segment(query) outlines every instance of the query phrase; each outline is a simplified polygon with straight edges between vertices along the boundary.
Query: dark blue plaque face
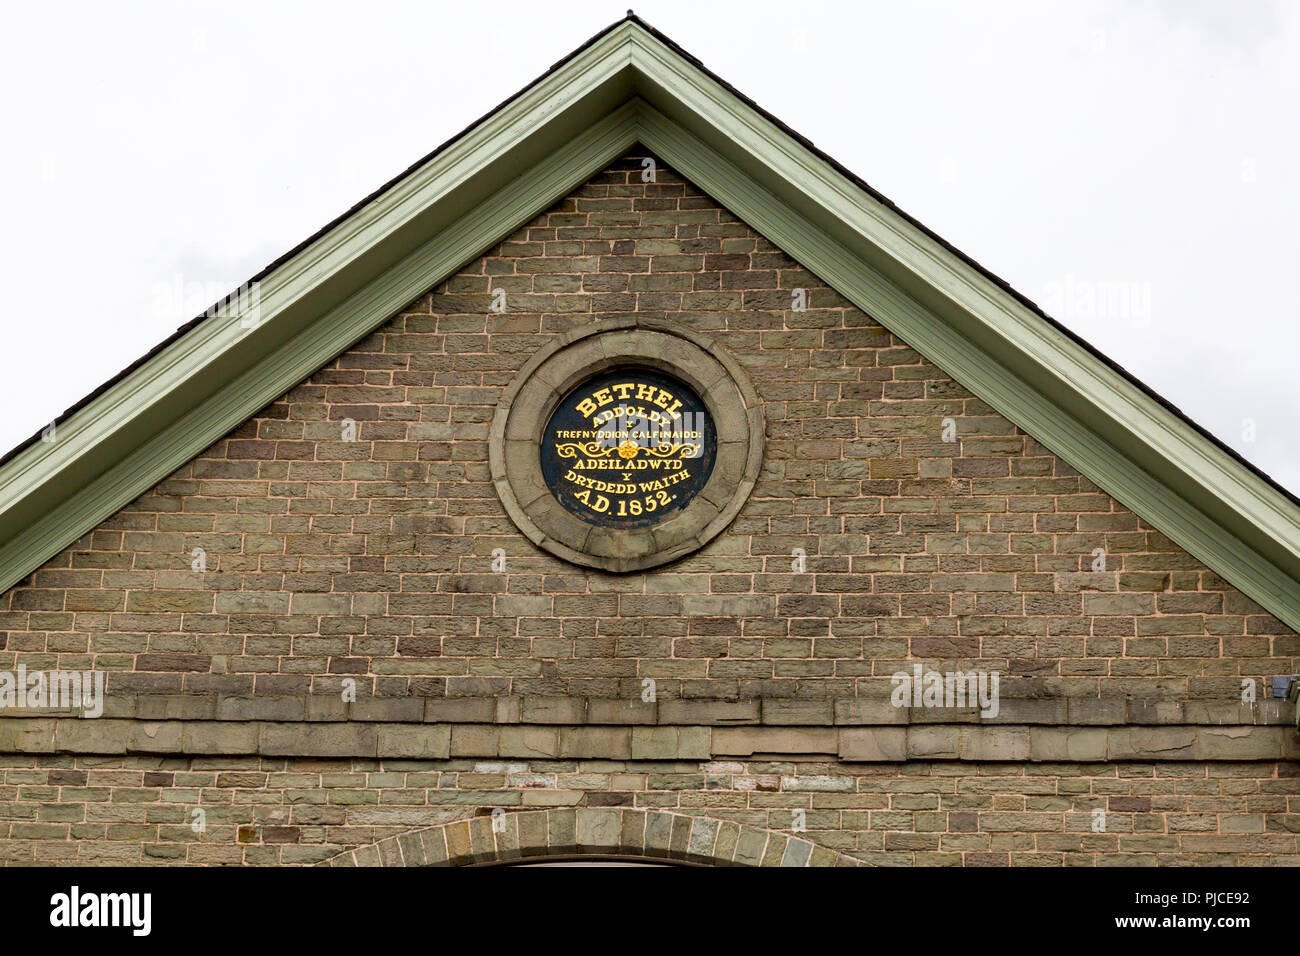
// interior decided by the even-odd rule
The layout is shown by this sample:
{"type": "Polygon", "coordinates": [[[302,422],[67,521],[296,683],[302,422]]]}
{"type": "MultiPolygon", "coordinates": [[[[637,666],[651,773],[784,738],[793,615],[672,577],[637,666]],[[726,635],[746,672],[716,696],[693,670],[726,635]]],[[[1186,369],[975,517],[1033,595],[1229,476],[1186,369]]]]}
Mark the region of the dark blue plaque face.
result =
{"type": "Polygon", "coordinates": [[[540,444],[542,475],[553,496],[570,512],[588,523],[605,527],[632,529],[649,527],[684,509],[708,482],[716,456],[716,435],[703,400],[685,383],[644,368],[628,367],[599,375],[576,388],[560,403],[548,422],[540,444]]]}

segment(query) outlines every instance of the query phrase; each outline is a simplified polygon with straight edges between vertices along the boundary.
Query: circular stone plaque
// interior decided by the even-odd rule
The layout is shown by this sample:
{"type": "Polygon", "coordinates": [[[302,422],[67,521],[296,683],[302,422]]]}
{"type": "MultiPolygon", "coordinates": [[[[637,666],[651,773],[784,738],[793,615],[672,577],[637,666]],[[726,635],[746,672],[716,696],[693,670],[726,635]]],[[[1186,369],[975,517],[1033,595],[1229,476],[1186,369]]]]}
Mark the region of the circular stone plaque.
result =
{"type": "Polygon", "coordinates": [[[559,403],[546,426],[540,446],[542,475],[550,492],[569,512],[594,525],[616,528],[646,528],[687,507],[707,484],[716,458],[717,436],[703,401],[688,384],[653,371],[629,366],[606,372],[582,384],[559,403]]]}
{"type": "Polygon", "coordinates": [[[619,317],[562,334],[532,356],[499,400],[490,435],[489,452],[493,484],[510,518],[536,545],[572,563],[614,572],[634,571],[661,565],[695,551],[719,534],[737,515],[755,485],[762,462],[763,424],[760,401],[739,363],[709,339],[660,319],[619,317]]]}

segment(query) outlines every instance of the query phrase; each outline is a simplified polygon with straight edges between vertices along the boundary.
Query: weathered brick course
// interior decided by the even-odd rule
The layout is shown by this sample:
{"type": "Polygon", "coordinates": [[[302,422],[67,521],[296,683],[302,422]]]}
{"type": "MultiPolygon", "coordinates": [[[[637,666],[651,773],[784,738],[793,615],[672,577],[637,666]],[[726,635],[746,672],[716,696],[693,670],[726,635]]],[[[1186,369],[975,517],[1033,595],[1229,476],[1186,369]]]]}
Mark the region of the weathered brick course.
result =
{"type": "Polygon", "coordinates": [[[1076,763],[959,765],[930,762],[863,764],[815,760],[734,760],[723,762],[527,760],[488,774],[477,760],[372,761],[254,757],[110,757],[36,756],[4,759],[0,774],[7,815],[0,822],[0,858],[7,862],[308,864],[356,850],[355,862],[380,863],[366,854],[401,852],[403,866],[446,861],[442,837],[421,830],[461,821],[469,827],[447,832],[451,854],[474,858],[473,836],[532,848],[554,845],[592,854],[607,846],[668,849],[673,819],[617,818],[618,807],[701,819],[684,838],[678,859],[705,856],[721,843],[732,853],[769,833],[857,861],[880,865],[1300,864],[1294,808],[1300,786],[1294,765],[1248,761],[1133,764],[1076,763]],[[606,816],[554,818],[552,834],[533,833],[545,807],[600,810],[606,816]],[[510,830],[493,832],[491,809],[505,809],[510,830]],[[192,829],[194,809],[206,814],[205,829],[192,829]],[[1105,831],[1095,832],[1096,810],[1104,811],[1105,831]]]}

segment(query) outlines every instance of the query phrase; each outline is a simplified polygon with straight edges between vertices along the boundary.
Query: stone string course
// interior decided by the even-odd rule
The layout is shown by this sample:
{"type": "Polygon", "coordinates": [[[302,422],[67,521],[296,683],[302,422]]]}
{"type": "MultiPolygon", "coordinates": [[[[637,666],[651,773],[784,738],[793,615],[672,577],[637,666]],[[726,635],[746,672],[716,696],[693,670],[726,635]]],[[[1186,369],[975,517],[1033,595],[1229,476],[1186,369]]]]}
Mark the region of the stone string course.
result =
{"type": "Polygon", "coordinates": [[[997,726],[932,724],[893,727],[647,726],[584,726],[437,724],[176,721],[168,722],[39,718],[5,721],[0,727],[0,751],[24,753],[119,754],[248,754],[333,757],[422,758],[476,756],[626,759],[694,759],[761,754],[820,754],[867,762],[921,758],[972,761],[1054,761],[1271,760],[1300,758],[1300,741],[1292,728],[1277,726],[997,726]]]}
{"type": "MultiPolygon", "coordinates": [[[[1113,725],[1290,725],[1295,711],[1287,701],[1266,698],[1252,703],[1194,700],[1185,701],[1115,698],[1002,698],[997,715],[984,715],[975,707],[896,707],[888,700],[853,698],[839,700],[768,698],[721,700],[670,698],[653,702],[613,698],[547,697],[417,697],[360,698],[350,703],[336,695],[250,696],[119,694],[105,698],[102,717],[154,721],[247,721],[252,720],[330,722],[570,724],[623,725],[809,725],[834,726],[930,724],[937,723],[1113,725]]],[[[6,709],[6,719],[79,716],[82,710],[32,710],[6,709]]]]}
{"type": "Polygon", "coordinates": [[[391,861],[395,848],[445,846],[449,863],[489,861],[482,821],[502,807],[533,848],[595,853],[626,826],[667,840],[677,861],[749,862],[757,835],[791,862],[900,865],[1296,864],[1300,817],[1294,709],[1267,697],[1269,677],[1300,672],[1299,637],[659,162],[656,182],[643,184],[636,151],[494,247],[0,597],[0,669],[106,671],[105,717],[0,711],[0,859],[6,862],[253,864],[391,861]],[[620,576],[577,568],[540,551],[512,525],[492,487],[487,442],[496,402],[532,353],[567,330],[631,316],[667,320],[714,340],[743,366],[762,400],[766,449],[756,487],[733,523],[702,550],[663,568],[620,576]],[[890,707],[891,674],[924,668],[999,673],[1001,713],[890,707]],[[1260,700],[1242,705],[1242,680],[1255,680],[1260,700]],[[808,311],[790,310],[796,288],[808,290],[808,311]],[[206,811],[206,831],[190,830],[193,810],[206,811]],[[1106,811],[1106,832],[1092,832],[1094,809],[1106,811]],[[793,810],[806,811],[807,832],[794,833],[793,810]],[[506,312],[491,311],[495,291],[506,291],[506,312]]]}

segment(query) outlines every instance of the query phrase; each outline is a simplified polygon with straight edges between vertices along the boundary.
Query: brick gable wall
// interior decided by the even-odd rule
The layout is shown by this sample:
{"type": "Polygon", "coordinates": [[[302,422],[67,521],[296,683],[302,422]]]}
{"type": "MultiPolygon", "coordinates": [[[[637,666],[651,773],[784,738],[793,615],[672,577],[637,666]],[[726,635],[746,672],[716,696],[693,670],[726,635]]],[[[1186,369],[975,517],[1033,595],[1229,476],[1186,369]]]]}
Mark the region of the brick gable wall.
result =
{"type": "Polygon", "coordinates": [[[9,859],[174,859],[192,862],[308,862],[396,832],[502,806],[527,806],[533,787],[492,771],[480,787],[473,759],[527,758],[529,747],[501,742],[511,725],[539,730],[537,774],[551,804],[664,806],[787,829],[792,806],[807,807],[818,844],[877,862],[1008,862],[1021,853],[1060,863],[1066,855],[1132,852],[1190,862],[1217,855],[1295,856],[1293,740],[1278,708],[1241,709],[1241,679],[1297,672],[1298,637],[662,164],[648,184],[633,153],[482,256],[0,598],[0,669],[108,671],[109,719],[53,730],[50,748],[35,745],[38,716],[0,720],[10,818],[0,819],[0,848],[9,859]],[[768,439],[760,483],[732,527],[699,552],[665,568],[619,577],[575,568],[534,548],[507,519],[488,478],[488,429],[499,394],[548,335],[632,311],[668,318],[714,338],[745,366],[763,400],[768,439]],[[926,752],[926,737],[886,708],[891,673],[913,665],[1000,672],[1004,727],[951,727],[953,745],[926,752]],[[681,728],[669,748],[574,743],[575,734],[642,722],[681,728]],[[211,802],[230,824],[186,838],[175,808],[211,802]],[[1130,795],[1121,829],[1092,835],[1076,816],[1130,795]],[[429,767],[295,765],[294,758],[422,758],[429,767]],[[342,734],[335,749],[266,743],[305,721],[315,735],[342,734]],[[784,787],[805,760],[819,760],[829,795],[784,787]],[[1035,736],[1092,727],[1081,751],[1036,749],[1035,736]],[[261,826],[299,826],[291,855],[265,849],[261,826]],[[755,750],[718,744],[736,722],[771,735],[755,750]],[[142,812],[101,820],[119,785],[140,794],[142,812]],[[450,726],[447,736],[412,753],[392,735],[450,726]],[[647,677],[655,681],[656,711],[643,721],[618,709],[636,710],[647,677]],[[141,726],[174,727],[176,744],[131,742],[141,726]],[[559,784],[587,759],[623,764],[589,771],[590,786],[559,784]],[[681,759],[757,761],[713,774],[681,759]],[[830,728],[828,744],[789,742],[799,728],[830,728]],[[1212,736],[1224,723],[1243,727],[1240,748],[1212,736]],[[671,760],[656,785],[636,760],[671,760]],[[359,683],[357,705],[338,705],[346,677],[359,683]],[[697,752],[680,741],[701,727],[712,741],[697,752]],[[243,792],[283,808],[235,808],[243,792]],[[808,311],[790,310],[793,289],[808,289],[808,311]],[[955,420],[957,441],[942,441],[944,418],[955,420]],[[402,812],[375,816],[376,805],[392,799],[402,812]],[[231,829],[254,826],[251,850],[231,829]],[[506,313],[492,312],[495,291],[505,290],[506,313]],[[1092,571],[1095,549],[1105,550],[1106,571],[1092,571]],[[505,572],[491,570],[494,550],[505,552],[505,572]],[[253,727],[255,747],[231,742],[253,727]]]}

